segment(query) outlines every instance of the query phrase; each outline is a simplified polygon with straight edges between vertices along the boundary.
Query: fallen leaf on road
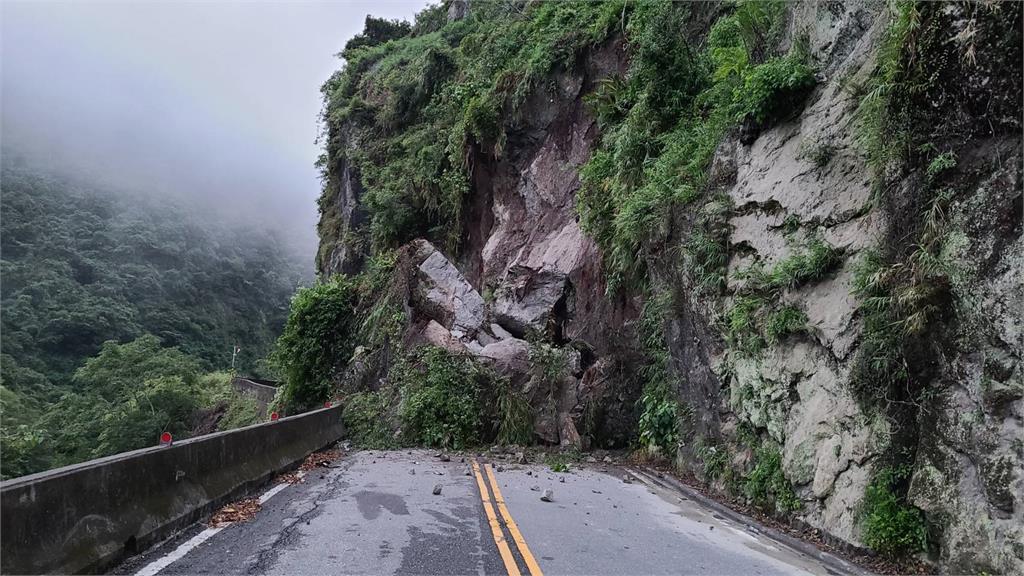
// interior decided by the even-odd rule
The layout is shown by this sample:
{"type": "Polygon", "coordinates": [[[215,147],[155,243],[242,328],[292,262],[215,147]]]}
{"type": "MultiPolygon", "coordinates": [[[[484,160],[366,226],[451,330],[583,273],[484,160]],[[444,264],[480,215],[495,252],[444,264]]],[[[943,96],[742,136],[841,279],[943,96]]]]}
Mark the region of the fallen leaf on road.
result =
{"type": "Polygon", "coordinates": [[[212,515],[207,525],[211,527],[217,527],[236,522],[245,522],[251,520],[261,510],[261,505],[258,498],[247,498],[227,505],[212,515]]]}
{"type": "Polygon", "coordinates": [[[280,474],[276,479],[276,483],[281,483],[294,484],[301,483],[305,480],[295,472],[280,474]]]}
{"type": "Polygon", "coordinates": [[[317,452],[310,454],[300,466],[300,470],[307,471],[317,467],[329,467],[332,462],[340,458],[343,453],[339,450],[324,450],[326,451],[317,452]]]}

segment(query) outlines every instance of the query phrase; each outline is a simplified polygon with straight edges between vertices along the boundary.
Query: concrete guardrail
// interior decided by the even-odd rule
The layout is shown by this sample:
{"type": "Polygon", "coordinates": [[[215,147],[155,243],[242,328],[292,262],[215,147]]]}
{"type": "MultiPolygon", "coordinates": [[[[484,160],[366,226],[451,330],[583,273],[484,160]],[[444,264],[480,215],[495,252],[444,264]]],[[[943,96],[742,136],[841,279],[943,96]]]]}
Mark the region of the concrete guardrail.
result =
{"type": "Polygon", "coordinates": [[[309,454],[338,440],[344,435],[340,405],[251,426],[189,439],[165,446],[137,450],[19,478],[0,483],[0,572],[7,574],[73,573],[100,571],[198,521],[227,502],[244,495],[267,483],[274,475],[299,463],[309,454]]]}
{"type": "Polygon", "coordinates": [[[237,390],[243,393],[253,396],[259,405],[260,413],[266,414],[268,407],[273,401],[278,390],[277,386],[268,385],[266,380],[259,380],[251,378],[235,377],[231,379],[231,385],[237,390]]]}

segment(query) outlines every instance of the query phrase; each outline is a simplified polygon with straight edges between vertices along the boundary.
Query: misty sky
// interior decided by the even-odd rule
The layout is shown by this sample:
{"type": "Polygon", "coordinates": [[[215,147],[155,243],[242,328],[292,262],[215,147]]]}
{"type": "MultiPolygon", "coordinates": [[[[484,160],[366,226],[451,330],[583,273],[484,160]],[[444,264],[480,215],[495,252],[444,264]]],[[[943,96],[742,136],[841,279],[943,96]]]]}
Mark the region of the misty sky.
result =
{"type": "Polygon", "coordinates": [[[343,63],[335,57],[348,38],[361,31],[365,15],[409,19],[429,3],[425,0],[303,2],[297,1],[259,2],[187,1],[183,2],[1,1],[2,43],[2,140],[4,153],[15,153],[71,174],[86,174],[134,191],[180,196],[199,209],[278,223],[296,236],[312,259],[315,248],[316,197],[319,193],[318,175],[314,167],[321,83],[343,63]]]}

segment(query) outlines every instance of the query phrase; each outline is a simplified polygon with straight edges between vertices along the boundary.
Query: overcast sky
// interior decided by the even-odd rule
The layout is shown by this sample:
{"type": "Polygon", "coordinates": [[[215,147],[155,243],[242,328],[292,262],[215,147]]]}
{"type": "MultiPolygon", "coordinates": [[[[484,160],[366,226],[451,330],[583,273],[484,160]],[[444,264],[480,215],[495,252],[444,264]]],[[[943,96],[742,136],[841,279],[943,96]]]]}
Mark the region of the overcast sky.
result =
{"type": "Polygon", "coordinates": [[[314,168],[321,83],[343,63],[335,57],[349,38],[361,31],[365,15],[410,19],[428,0],[227,2],[223,1],[113,2],[85,0],[62,2],[1,0],[2,44],[2,126],[0,132],[5,154],[14,151],[72,173],[90,174],[140,192],[180,196],[199,209],[223,208],[248,218],[272,219],[296,235],[313,257],[319,176],[314,168]]]}

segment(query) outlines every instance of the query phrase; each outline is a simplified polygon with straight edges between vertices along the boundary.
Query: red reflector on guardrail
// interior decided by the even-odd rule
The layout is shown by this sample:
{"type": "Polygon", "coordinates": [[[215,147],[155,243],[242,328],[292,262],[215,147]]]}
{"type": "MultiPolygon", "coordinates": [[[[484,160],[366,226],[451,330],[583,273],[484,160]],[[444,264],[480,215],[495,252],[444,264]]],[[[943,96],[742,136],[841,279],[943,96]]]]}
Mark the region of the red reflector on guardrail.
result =
{"type": "Polygon", "coordinates": [[[173,440],[172,435],[168,432],[163,432],[160,437],[160,446],[170,446],[173,440]]]}
{"type": "Polygon", "coordinates": [[[279,418],[279,414],[276,412],[272,412],[270,415],[270,421],[277,421],[279,418]]]}

